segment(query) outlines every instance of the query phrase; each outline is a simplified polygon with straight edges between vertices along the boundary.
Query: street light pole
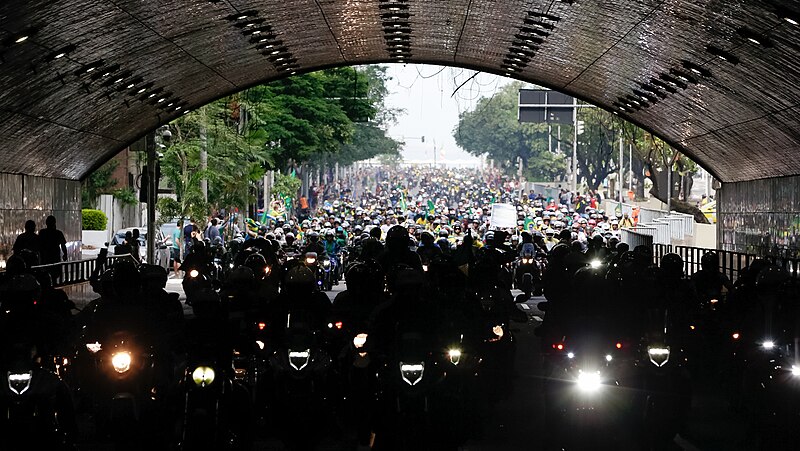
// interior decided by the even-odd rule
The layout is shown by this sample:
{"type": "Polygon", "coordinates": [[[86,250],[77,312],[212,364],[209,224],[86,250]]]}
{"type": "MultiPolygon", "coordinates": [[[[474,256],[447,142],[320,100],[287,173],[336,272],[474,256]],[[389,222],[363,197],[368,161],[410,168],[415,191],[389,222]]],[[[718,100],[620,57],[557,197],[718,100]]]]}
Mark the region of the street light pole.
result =
{"type": "Polygon", "coordinates": [[[155,236],[155,213],[158,184],[156,177],[156,166],[157,162],[156,145],[156,130],[154,130],[146,135],[146,141],[147,179],[147,216],[148,214],[147,227],[146,246],[147,252],[146,259],[148,264],[155,264],[155,247],[156,243],[155,236]]]}
{"type": "Polygon", "coordinates": [[[572,165],[571,169],[572,173],[572,191],[575,192],[577,191],[577,147],[578,131],[577,108],[577,99],[573,98],[573,142],[572,165]]]}

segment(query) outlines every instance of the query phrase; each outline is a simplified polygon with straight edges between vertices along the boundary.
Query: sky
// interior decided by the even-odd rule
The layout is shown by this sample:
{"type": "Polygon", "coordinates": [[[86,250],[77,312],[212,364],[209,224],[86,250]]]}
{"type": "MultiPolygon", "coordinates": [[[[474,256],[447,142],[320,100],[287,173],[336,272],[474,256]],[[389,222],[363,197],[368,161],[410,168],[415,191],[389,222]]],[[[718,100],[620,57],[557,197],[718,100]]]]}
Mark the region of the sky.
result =
{"type": "Polygon", "coordinates": [[[398,118],[398,122],[389,128],[389,136],[406,142],[402,152],[405,162],[433,162],[435,145],[437,164],[445,163],[449,165],[479,165],[479,159],[458,147],[453,136],[453,131],[458,122],[459,113],[473,109],[479,98],[492,96],[498,89],[513,80],[493,75],[464,69],[429,65],[399,64],[389,64],[387,74],[391,78],[387,84],[390,94],[386,101],[388,107],[406,110],[398,118]],[[424,135],[425,141],[420,140],[424,135]],[[464,82],[463,86],[456,90],[464,82]]]}

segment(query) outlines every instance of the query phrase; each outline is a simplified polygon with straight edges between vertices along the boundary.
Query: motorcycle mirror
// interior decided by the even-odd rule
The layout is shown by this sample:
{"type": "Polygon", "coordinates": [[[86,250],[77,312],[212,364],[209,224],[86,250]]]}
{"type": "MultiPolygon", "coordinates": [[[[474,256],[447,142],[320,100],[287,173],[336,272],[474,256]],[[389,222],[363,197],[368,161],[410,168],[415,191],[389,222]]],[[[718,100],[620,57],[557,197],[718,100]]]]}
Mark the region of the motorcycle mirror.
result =
{"type": "Polygon", "coordinates": [[[544,302],[540,302],[537,304],[537,308],[541,311],[544,312],[547,310],[548,306],[548,302],[546,301],[542,301],[544,302]]]}

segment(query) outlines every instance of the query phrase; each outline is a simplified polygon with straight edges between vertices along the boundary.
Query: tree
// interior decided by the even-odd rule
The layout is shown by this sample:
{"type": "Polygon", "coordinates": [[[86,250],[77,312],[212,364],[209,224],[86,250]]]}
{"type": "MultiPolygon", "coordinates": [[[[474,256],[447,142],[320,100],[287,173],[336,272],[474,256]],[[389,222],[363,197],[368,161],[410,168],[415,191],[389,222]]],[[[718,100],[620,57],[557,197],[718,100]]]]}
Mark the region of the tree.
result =
{"type": "Polygon", "coordinates": [[[93,209],[97,207],[97,197],[101,194],[111,194],[116,186],[117,180],[112,177],[114,171],[118,165],[118,161],[111,159],[91,174],[83,181],[81,194],[82,206],[83,209],[93,209]]]}
{"type": "Polygon", "coordinates": [[[523,174],[527,180],[542,181],[550,181],[564,176],[566,172],[566,160],[562,154],[548,152],[548,128],[546,124],[538,124],[520,123],[517,118],[518,98],[518,91],[522,86],[522,82],[515,82],[501,88],[494,96],[480,99],[474,110],[465,112],[460,115],[459,122],[453,132],[457,144],[468,152],[478,156],[486,154],[497,163],[510,175],[516,173],[518,161],[522,161],[523,174]]]}
{"type": "Polygon", "coordinates": [[[707,217],[695,206],[686,201],[691,188],[691,182],[686,180],[692,178],[697,169],[697,164],[662,140],[648,132],[620,118],[616,117],[617,128],[621,130],[627,143],[631,143],[636,157],[641,163],[641,169],[644,177],[648,178],[652,184],[650,191],[652,196],[667,204],[668,197],[673,210],[692,215],[697,223],[708,223],[707,217]],[[672,172],[672,186],[668,185],[668,170],[672,172]],[[681,191],[682,186],[684,194],[683,199],[677,197],[681,191]]]}
{"type": "Polygon", "coordinates": [[[612,174],[619,170],[618,150],[616,146],[618,139],[619,133],[614,130],[614,121],[611,114],[599,108],[579,109],[578,119],[584,121],[584,133],[578,136],[577,159],[577,164],[580,176],[585,179],[587,186],[590,190],[597,190],[602,183],[612,174]]]}

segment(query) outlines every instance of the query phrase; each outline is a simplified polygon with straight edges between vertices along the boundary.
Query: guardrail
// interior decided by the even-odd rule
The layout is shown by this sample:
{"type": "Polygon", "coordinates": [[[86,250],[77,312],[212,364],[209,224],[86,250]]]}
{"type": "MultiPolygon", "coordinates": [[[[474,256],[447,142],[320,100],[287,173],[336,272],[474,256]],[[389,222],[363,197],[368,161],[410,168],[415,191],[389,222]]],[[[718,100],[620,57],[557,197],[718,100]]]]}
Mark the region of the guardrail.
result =
{"type": "MultiPolygon", "coordinates": [[[[612,200],[607,200],[609,210],[620,210],[624,216],[626,214],[630,217],[634,216],[634,207],[638,209],[638,221],[635,228],[637,230],[643,227],[657,229],[653,235],[655,244],[670,244],[676,240],[683,240],[687,236],[694,236],[694,218],[690,215],[674,212],[669,212],[641,207],[636,207],[631,204],[620,203],[612,200]]],[[[651,234],[647,229],[641,233],[651,234]]]]}
{"type": "MultiPolygon", "coordinates": [[[[631,250],[640,245],[653,246],[653,235],[643,232],[647,231],[644,229],[637,231],[630,229],[621,229],[620,236],[620,241],[628,244],[631,250]]],[[[655,230],[651,230],[654,235],[655,230]]]]}

